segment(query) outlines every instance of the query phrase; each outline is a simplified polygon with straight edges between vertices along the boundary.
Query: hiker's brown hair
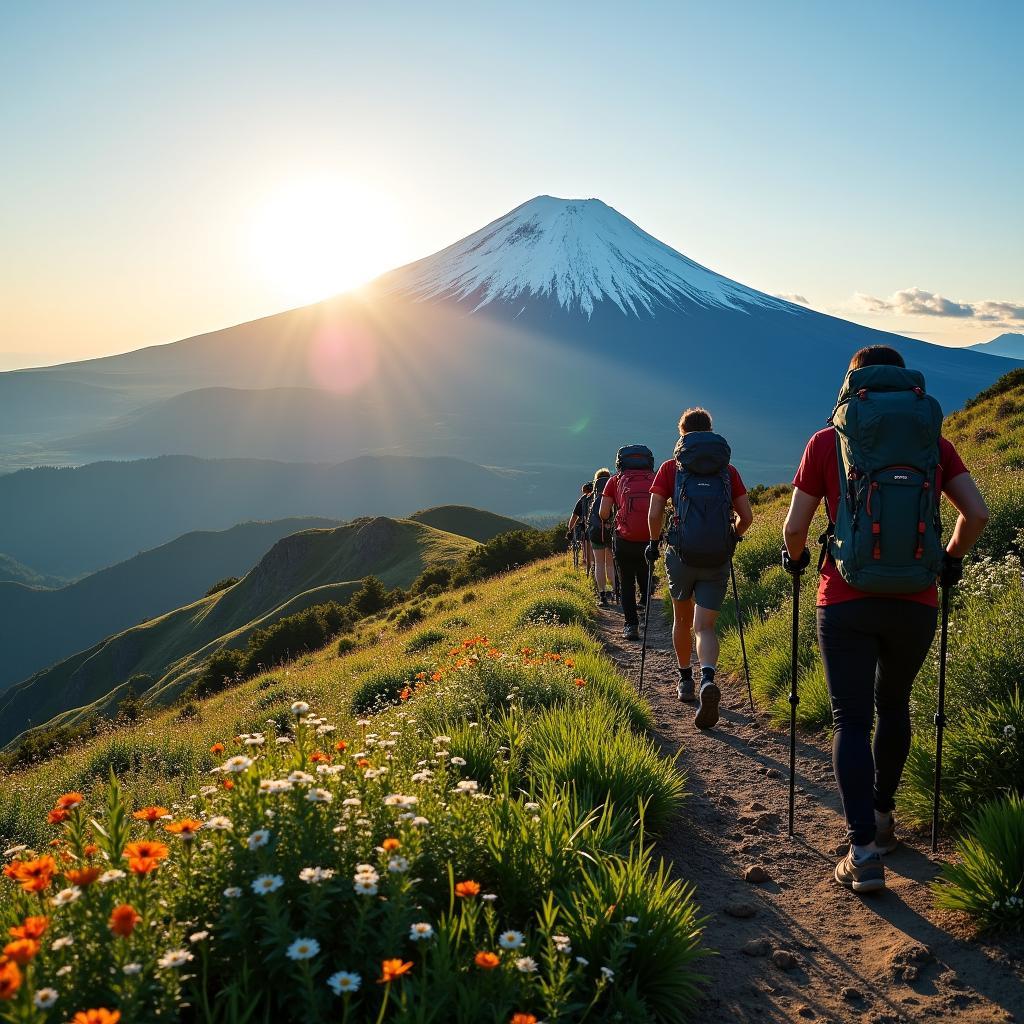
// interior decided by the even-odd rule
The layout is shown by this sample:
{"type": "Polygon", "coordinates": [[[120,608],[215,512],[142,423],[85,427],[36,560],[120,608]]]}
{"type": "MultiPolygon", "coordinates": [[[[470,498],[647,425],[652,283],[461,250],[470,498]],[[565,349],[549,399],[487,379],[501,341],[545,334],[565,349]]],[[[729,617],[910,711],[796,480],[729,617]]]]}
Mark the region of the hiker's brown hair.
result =
{"type": "Polygon", "coordinates": [[[693,431],[710,431],[712,427],[712,419],[710,413],[702,407],[693,407],[685,410],[679,420],[678,427],[680,435],[693,431]]]}
{"type": "Polygon", "coordinates": [[[901,354],[895,349],[887,345],[870,345],[862,348],[853,354],[849,366],[849,371],[875,365],[887,365],[905,368],[906,364],[901,354]]]}

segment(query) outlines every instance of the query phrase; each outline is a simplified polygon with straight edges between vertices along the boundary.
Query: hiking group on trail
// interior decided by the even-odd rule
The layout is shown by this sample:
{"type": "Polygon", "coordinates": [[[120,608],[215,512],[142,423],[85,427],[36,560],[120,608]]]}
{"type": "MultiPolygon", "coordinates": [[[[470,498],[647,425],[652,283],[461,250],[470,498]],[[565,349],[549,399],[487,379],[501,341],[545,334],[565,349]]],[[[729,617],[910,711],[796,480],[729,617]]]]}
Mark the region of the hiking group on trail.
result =
{"type": "MultiPolygon", "coordinates": [[[[783,531],[782,564],[793,580],[790,767],[790,835],[793,830],[800,579],[809,566],[808,531],[823,500],[828,524],[821,537],[816,612],[818,642],[833,713],[833,765],[848,830],[849,850],[834,870],[837,882],[859,893],[885,888],[883,856],[896,849],[895,797],[911,743],[910,697],[912,685],[931,648],[939,615],[938,583],[942,588],[942,620],[932,849],[937,836],[949,591],[962,579],[962,560],[979,538],[989,517],[984,499],[953,445],[941,436],[942,412],[919,372],[907,368],[898,350],[877,344],[854,354],[827,426],[809,439],[793,482],[792,500],[783,531]],[[939,498],[944,494],[959,513],[951,537],[944,546],[939,498]]],[[[618,581],[626,641],[641,641],[640,686],[642,690],[649,599],[662,546],[673,615],[672,640],[678,666],[675,694],[681,702],[696,703],[695,727],[710,730],[718,722],[721,693],[716,678],[719,649],[716,623],[728,591],[735,548],[754,521],[753,510],[727,440],[713,431],[711,413],[697,406],[682,413],[674,456],[656,470],[652,449],[635,443],[618,449],[614,475],[602,468],[584,487],[569,522],[569,536],[605,607],[612,599],[611,583],[618,581]],[[699,670],[698,686],[691,661],[695,645],[699,670]]],[[[737,622],[743,630],[737,592],[737,622]]]]}

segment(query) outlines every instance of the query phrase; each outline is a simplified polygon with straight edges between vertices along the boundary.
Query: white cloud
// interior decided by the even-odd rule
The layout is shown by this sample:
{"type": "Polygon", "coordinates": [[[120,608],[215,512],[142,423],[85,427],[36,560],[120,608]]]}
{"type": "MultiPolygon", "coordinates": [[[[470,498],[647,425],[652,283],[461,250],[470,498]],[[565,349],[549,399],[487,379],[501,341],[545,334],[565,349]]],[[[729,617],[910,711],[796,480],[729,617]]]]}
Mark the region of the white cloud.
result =
{"type": "Polygon", "coordinates": [[[774,297],[790,302],[810,306],[809,300],[801,294],[797,293],[777,293],[774,297]]]}
{"type": "Polygon", "coordinates": [[[888,299],[857,292],[853,299],[855,306],[868,312],[906,316],[931,316],[944,318],[971,319],[979,322],[1010,325],[1024,321],[1024,304],[1007,301],[987,300],[972,302],[961,302],[915,287],[895,292],[888,299]]]}

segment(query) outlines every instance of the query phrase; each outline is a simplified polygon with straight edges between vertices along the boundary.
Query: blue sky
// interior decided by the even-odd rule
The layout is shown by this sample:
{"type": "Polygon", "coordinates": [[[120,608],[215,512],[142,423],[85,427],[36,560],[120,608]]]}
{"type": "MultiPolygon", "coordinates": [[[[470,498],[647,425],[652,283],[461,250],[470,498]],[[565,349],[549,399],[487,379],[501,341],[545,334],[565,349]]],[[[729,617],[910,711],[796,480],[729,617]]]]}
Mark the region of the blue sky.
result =
{"type": "MultiPolygon", "coordinates": [[[[5,8],[0,36],[0,114],[5,143],[0,175],[0,368],[115,351],[166,341],[282,309],[327,287],[290,255],[289,188],[308,181],[349,227],[337,287],[436,250],[537,193],[602,198],[664,241],[726,275],[769,292],[803,295],[816,308],[947,343],[965,343],[1024,328],[1024,76],[1020,71],[1021,5],[929,3],[434,3],[56,3],[39,1],[5,8]]],[[[313,222],[297,238],[307,256],[323,243],[313,222]]]]}

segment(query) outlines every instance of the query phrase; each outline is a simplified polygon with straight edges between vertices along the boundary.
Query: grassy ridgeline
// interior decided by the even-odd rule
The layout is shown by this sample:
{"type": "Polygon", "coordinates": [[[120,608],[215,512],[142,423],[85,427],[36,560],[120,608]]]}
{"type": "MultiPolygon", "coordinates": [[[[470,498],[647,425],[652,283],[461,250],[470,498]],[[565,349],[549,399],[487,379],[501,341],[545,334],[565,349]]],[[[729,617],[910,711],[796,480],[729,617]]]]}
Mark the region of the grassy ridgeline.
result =
{"type": "MultiPolygon", "coordinates": [[[[975,399],[969,407],[948,417],[944,428],[976,478],[989,504],[992,519],[968,565],[964,584],[954,592],[947,677],[947,715],[944,808],[945,820],[961,820],[983,800],[1019,790],[1024,776],[1024,726],[1020,693],[1024,672],[1024,591],[1021,580],[1021,556],[1024,551],[1024,370],[1014,372],[975,399]]],[[[735,560],[743,608],[746,641],[755,696],[780,725],[789,719],[791,581],[778,564],[787,499],[783,497],[755,505],[755,524],[738,549],[735,560]]],[[[922,823],[929,819],[934,765],[932,716],[936,706],[937,644],[912,692],[915,741],[899,800],[902,819],[922,823]]],[[[830,726],[831,711],[815,637],[815,598],[817,574],[806,573],[801,589],[799,723],[809,730],[830,726]]],[[[741,674],[742,661],[732,602],[723,610],[722,666],[741,674]]],[[[942,508],[948,537],[956,511],[945,501],[942,508]]],[[[820,531],[821,517],[811,536],[820,531]]]]}
{"type": "MultiPolygon", "coordinates": [[[[166,860],[148,874],[83,886],[81,896],[54,910],[53,934],[75,934],[73,948],[39,953],[24,984],[39,986],[63,963],[74,971],[60,987],[59,1020],[86,1006],[118,1004],[132,1020],[148,1021],[157,1008],[172,1017],[181,998],[202,1009],[200,1020],[225,1020],[253,999],[276,1020],[313,1020],[350,1011],[354,1021],[400,1018],[399,1002],[444,1007],[452,1020],[509,1019],[514,1012],[560,1020],[597,1019],[681,1022],[694,1008],[701,925],[691,891],[652,862],[643,831],[663,829],[678,811],[686,781],[643,732],[651,712],[604,654],[592,631],[593,597],[586,582],[552,559],[438,599],[415,632],[395,631],[382,620],[363,623],[356,650],[339,658],[333,646],[204,701],[186,723],[170,709],[134,727],[119,729],[55,761],[5,777],[0,788],[0,831],[40,849],[56,834],[80,857],[83,828],[99,842],[104,863],[127,868],[123,841],[145,837],[146,826],[129,820],[105,780],[116,772],[127,808],[163,804],[177,819],[228,820],[190,846],[157,826],[149,834],[171,846],[166,860]],[[141,907],[144,922],[129,940],[113,938],[106,924],[115,903],[141,907]],[[85,795],[65,824],[47,824],[47,810],[67,790],[85,795]],[[336,997],[327,982],[338,970],[360,975],[360,990],[336,997]],[[373,984],[390,957],[412,966],[390,987],[373,984]],[[209,773],[233,753],[258,757],[241,773],[209,773]],[[382,688],[368,703],[363,684],[384,674],[404,684],[398,693],[382,688]],[[143,965],[128,981],[107,969],[115,955],[143,965]],[[184,972],[158,963],[179,948],[195,957],[184,972]],[[306,960],[292,959],[299,939],[315,939],[319,950],[306,960]],[[291,704],[307,701],[319,718],[301,726],[291,704]],[[274,794],[257,782],[298,772],[274,794]],[[455,882],[478,882],[477,894],[457,895],[455,882]],[[410,928],[425,924],[431,938],[416,942],[410,928]],[[98,809],[104,833],[83,825],[98,809]],[[206,936],[189,943],[199,924],[206,936]]],[[[35,903],[4,881],[3,926],[15,924],[35,903]]],[[[54,878],[51,891],[73,880],[54,878]]]]}

